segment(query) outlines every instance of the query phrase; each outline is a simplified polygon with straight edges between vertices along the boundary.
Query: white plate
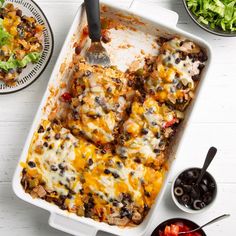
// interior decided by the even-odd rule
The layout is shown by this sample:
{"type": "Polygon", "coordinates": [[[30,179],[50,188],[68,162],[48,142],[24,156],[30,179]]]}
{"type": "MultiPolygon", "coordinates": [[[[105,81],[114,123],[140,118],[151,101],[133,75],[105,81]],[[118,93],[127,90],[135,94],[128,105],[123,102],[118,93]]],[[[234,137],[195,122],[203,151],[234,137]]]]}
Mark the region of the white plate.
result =
{"type": "Polygon", "coordinates": [[[33,63],[28,64],[26,68],[24,68],[22,72],[19,76],[15,85],[11,86],[6,85],[4,82],[0,81],[0,94],[4,94],[16,92],[28,86],[34,82],[42,73],[46,67],[52,55],[54,44],[53,32],[47,19],[42,10],[34,1],[30,0],[6,0],[4,4],[11,3],[16,7],[22,10],[23,15],[30,16],[34,17],[38,23],[44,25],[45,27],[43,31],[43,51],[40,59],[38,63],[32,64],[33,63]]]}

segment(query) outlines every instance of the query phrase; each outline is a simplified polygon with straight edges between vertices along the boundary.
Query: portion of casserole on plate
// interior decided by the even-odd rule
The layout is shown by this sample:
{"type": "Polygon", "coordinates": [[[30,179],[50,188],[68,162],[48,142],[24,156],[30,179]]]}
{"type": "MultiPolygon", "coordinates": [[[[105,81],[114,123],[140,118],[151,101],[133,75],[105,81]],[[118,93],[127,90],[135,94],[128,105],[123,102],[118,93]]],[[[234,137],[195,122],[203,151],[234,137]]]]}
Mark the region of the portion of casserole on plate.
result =
{"type": "Polygon", "coordinates": [[[39,61],[43,49],[42,42],[43,26],[37,23],[35,18],[23,15],[21,9],[15,8],[13,4],[8,3],[3,6],[2,5],[4,1],[0,1],[0,80],[10,86],[14,86],[19,75],[26,66],[30,63],[35,63],[39,61]]]}
{"type": "Polygon", "coordinates": [[[154,202],[162,185],[165,173],[168,169],[168,149],[179,125],[184,118],[184,112],[192,99],[207,57],[204,51],[194,43],[182,38],[175,37],[168,39],[158,39],[160,46],[159,54],[154,57],[146,58],[145,65],[134,72],[129,71],[123,72],[114,66],[106,67],[88,65],[82,56],[75,53],[72,65],[73,73],[66,86],[66,90],[60,96],[59,106],[55,115],[51,118],[42,120],[32,140],[26,163],[22,163],[23,168],[21,183],[26,192],[33,197],[40,198],[57,205],[64,210],[99,221],[118,226],[133,226],[141,223],[154,202]]]}

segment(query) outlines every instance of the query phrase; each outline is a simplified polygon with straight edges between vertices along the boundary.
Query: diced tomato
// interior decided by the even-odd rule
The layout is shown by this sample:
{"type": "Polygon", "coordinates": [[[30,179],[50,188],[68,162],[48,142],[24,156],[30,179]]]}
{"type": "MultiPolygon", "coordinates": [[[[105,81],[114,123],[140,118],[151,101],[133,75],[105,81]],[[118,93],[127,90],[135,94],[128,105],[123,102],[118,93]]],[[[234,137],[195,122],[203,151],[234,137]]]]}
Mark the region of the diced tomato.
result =
{"type": "Polygon", "coordinates": [[[171,126],[176,123],[177,119],[175,118],[173,118],[173,119],[165,123],[164,128],[167,128],[171,126]]]}
{"type": "Polygon", "coordinates": [[[179,226],[177,225],[171,224],[171,226],[166,226],[164,232],[164,236],[178,236],[179,230],[179,226]]]}
{"type": "MultiPolygon", "coordinates": [[[[184,225],[181,223],[175,223],[177,224],[172,224],[169,226],[167,225],[164,230],[164,232],[160,231],[159,232],[159,236],[178,236],[178,233],[181,232],[189,231],[191,229],[188,226],[184,225]]],[[[200,236],[202,235],[197,232],[193,232],[193,233],[186,234],[186,236],[200,236]]]]}
{"type": "Polygon", "coordinates": [[[72,98],[70,93],[66,92],[62,94],[61,97],[62,101],[66,102],[70,102],[72,98]]]}

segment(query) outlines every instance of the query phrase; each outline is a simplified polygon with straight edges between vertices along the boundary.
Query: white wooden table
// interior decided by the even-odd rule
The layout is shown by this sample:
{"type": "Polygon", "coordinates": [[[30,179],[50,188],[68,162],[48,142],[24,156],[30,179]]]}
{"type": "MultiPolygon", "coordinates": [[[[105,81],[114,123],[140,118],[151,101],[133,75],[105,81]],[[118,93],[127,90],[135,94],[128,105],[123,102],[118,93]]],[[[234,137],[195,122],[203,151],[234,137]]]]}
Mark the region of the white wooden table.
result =
{"type": "MultiPolygon", "coordinates": [[[[139,1],[155,6],[159,5],[176,11],[180,15],[178,27],[202,37],[212,45],[214,55],[212,72],[207,79],[202,95],[197,104],[191,124],[188,129],[177,159],[171,179],[183,168],[191,166],[201,166],[208,148],[212,145],[218,147],[218,153],[209,170],[216,178],[219,188],[218,198],[213,208],[205,213],[192,216],[181,212],[175,206],[170,197],[170,182],[166,191],[160,208],[156,215],[156,221],[147,235],[163,220],[174,217],[185,217],[201,224],[223,213],[230,213],[232,217],[208,227],[205,231],[210,236],[235,236],[236,212],[236,155],[235,151],[236,141],[236,38],[224,38],[212,35],[204,31],[194,24],[185,11],[181,0],[116,0],[118,5],[127,8],[139,1]]],[[[51,71],[80,2],[79,0],[36,0],[47,16],[54,32],[55,40],[55,48],[52,60],[43,74],[33,85],[15,94],[0,96],[0,236],[61,236],[66,234],[53,229],[48,226],[49,213],[28,204],[20,200],[14,195],[11,185],[11,179],[29,129],[46,87],[51,71]]],[[[102,232],[97,235],[108,235],[102,232]]]]}

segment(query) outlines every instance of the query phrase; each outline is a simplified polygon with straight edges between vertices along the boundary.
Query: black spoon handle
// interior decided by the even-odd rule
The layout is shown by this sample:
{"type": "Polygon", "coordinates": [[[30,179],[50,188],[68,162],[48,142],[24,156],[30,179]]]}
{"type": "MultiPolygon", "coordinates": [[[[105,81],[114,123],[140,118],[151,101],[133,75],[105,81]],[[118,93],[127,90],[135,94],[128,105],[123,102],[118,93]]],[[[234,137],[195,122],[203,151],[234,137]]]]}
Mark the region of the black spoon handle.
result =
{"type": "Polygon", "coordinates": [[[217,151],[218,150],[214,147],[211,147],[208,152],[203,166],[201,170],[200,176],[199,177],[196,183],[197,186],[200,182],[206,171],[208,167],[212,161],[217,151]]]}
{"type": "Polygon", "coordinates": [[[101,32],[100,13],[100,7],[99,0],[84,0],[87,17],[88,24],[89,36],[93,43],[94,42],[99,42],[101,37],[101,32]]]}

